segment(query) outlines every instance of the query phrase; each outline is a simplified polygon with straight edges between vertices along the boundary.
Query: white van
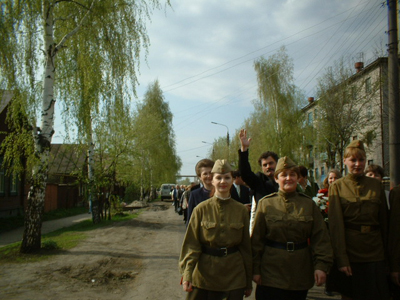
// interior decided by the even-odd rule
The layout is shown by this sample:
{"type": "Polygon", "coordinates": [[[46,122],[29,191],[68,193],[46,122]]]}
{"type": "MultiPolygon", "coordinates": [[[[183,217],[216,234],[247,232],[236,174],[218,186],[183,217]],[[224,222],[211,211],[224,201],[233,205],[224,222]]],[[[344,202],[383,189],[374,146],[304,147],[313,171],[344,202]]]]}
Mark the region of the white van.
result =
{"type": "Polygon", "coordinates": [[[165,183],[167,184],[162,184],[160,190],[160,195],[162,202],[165,199],[171,199],[171,187],[176,185],[171,183],[165,183]]]}

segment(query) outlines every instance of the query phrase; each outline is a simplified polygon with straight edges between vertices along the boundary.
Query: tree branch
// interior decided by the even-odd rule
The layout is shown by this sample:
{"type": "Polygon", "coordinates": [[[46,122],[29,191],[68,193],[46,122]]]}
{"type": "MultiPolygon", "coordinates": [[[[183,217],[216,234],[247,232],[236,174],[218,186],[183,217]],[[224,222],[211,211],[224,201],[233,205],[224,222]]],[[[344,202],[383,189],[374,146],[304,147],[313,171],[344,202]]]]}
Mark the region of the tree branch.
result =
{"type": "Polygon", "coordinates": [[[55,52],[56,52],[64,45],[67,40],[79,30],[83,23],[85,21],[92,9],[96,0],[93,0],[90,7],[85,15],[77,26],[70,32],[64,36],[55,48],[55,52]]]}
{"type": "Polygon", "coordinates": [[[88,10],[89,10],[91,9],[82,4],[76,1],[70,0],[59,0],[54,3],[57,4],[63,2],[71,2],[80,6],[88,10]]]}

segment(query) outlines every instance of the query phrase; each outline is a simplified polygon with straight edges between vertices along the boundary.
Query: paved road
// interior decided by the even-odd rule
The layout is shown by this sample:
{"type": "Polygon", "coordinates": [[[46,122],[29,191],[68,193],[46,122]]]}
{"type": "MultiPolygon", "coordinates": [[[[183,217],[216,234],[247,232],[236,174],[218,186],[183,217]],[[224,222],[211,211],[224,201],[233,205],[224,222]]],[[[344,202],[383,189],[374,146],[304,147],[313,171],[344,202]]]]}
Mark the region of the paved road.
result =
{"type": "MultiPolygon", "coordinates": [[[[83,214],[69,217],[56,220],[48,221],[43,222],[42,229],[42,235],[56,230],[62,228],[67,227],[80,222],[87,219],[89,219],[93,216],[90,214],[83,214]]],[[[0,247],[3,247],[9,244],[21,241],[23,236],[23,232],[24,228],[23,227],[3,233],[0,234],[0,247]]]]}

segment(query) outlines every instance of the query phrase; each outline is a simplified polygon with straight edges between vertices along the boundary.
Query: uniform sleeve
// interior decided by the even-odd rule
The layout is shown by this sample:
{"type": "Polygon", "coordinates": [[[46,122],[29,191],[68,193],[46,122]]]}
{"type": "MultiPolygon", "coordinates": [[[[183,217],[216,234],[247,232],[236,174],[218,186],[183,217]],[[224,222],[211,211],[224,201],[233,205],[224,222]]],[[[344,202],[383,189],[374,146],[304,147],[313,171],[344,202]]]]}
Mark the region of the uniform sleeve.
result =
{"type": "Polygon", "coordinates": [[[390,268],[392,272],[400,272],[400,189],[399,187],[392,189],[389,196],[390,206],[390,213],[389,248],[389,252],[390,268]]]}
{"type": "Polygon", "coordinates": [[[342,208],[341,204],[338,190],[337,186],[334,182],[329,188],[329,208],[328,213],[329,225],[331,240],[334,256],[337,262],[338,267],[350,266],[349,258],[346,252],[345,232],[343,216],[342,208]]]}
{"type": "Polygon", "coordinates": [[[199,240],[200,219],[198,210],[194,210],[192,217],[188,225],[182,246],[180,256],[179,262],[179,266],[180,272],[183,277],[183,281],[187,281],[192,282],[192,274],[202,252],[201,249],[201,244],[199,240]]]}
{"type": "Polygon", "coordinates": [[[261,266],[262,256],[264,251],[265,245],[265,238],[267,229],[264,214],[262,202],[265,201],[261,199],[259,203],[256,211],[251,239],[253,258],[253,275],[261,275],[261,266]]]}
{"type": "Polygon", "coordinates": [[[321,270],[325,272],[329,271],[333,263],[333,252],[327,228],[319,209],[313,201],[313,227],[311,237],[310,236],[312,250],[314,255],[314,270],[321,270]]]}
{"type": "Polygon", "coordinates": [[[259,179],[255,173],[251,170],[250,164],[248,160],[249,151],[248,150],[243,152],[239,149],[239,170],[242,178],[245,183],[252,189],[256,189],[258,185],[259,179]]]}
{"type": "Polygon", "coordinates": [[[243,259],[246,272],[246,288],[251,290],[252,286],[252,253],[250,237],[249,230],[249,215],[247,209],[244,209],[243,212],[244,227],[242,241],[240,245],[239,246],[239,251],[241,252],[243,259]]]}

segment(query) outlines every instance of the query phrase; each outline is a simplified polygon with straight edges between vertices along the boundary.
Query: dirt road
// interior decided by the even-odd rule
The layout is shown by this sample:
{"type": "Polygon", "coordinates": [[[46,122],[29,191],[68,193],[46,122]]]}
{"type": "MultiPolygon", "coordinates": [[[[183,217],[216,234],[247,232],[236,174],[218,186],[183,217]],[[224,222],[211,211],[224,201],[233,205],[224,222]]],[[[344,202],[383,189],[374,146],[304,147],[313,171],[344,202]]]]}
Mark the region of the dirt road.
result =
{"type": "MultiPolygon", "coordinates": [[[[0,272],[0,299],[15,300],[37,299],[50,300],[72,299],[77,300],[101,300],[105,299],[132,300],[166,300],[185,299],[185,294],[179,285],[178,259],[185,228],[182,217],[177,215],[169,202],[156,202],[136,219],[113,226],[92,231],[89,238],[73,249],[58,254],[48,260],[42,262],[21,264],[16,265],[10,264],[2,266],[0,272]]],[[[340,299],[337,297],[323,297],[322,288],[314,288],[310,293],[309,299],[340,299]]],[[[247,299],[254,299],[254,295],[247,299]]]]}

